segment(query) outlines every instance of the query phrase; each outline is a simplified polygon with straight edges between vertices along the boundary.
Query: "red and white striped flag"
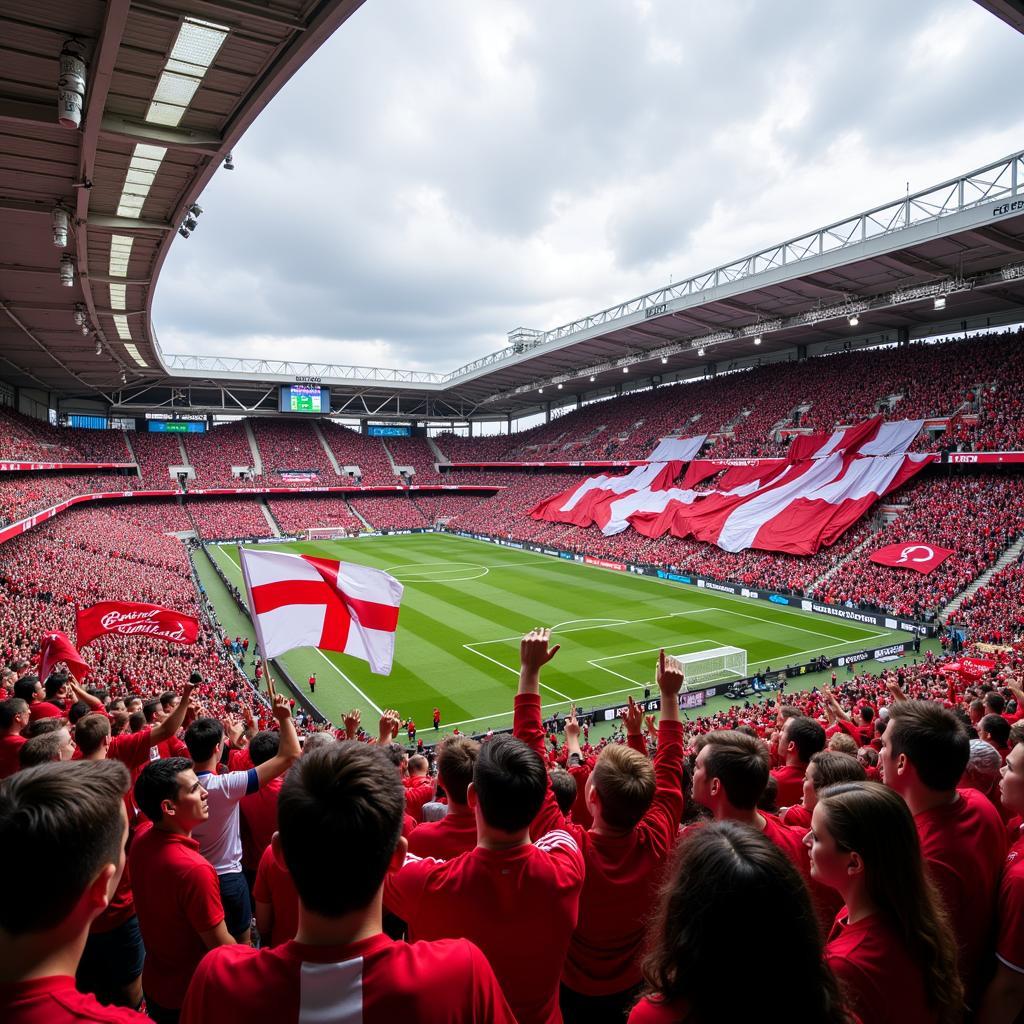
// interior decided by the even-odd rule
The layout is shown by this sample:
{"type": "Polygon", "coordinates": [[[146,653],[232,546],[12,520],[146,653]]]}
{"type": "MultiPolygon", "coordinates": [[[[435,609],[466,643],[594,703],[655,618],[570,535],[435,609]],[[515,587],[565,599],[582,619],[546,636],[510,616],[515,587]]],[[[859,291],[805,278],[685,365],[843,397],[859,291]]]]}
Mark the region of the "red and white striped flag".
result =
{"type": "Polygon", "coordinates": [[[381,570],[325,558],[240,547],[241,562],[251,612],[263,655],[271,659],[297,647],[309,647],[345,653],[368,662],[373,673],[387,675],[391,671],[400,603],[404,589],[401,583],[381,570]]]}

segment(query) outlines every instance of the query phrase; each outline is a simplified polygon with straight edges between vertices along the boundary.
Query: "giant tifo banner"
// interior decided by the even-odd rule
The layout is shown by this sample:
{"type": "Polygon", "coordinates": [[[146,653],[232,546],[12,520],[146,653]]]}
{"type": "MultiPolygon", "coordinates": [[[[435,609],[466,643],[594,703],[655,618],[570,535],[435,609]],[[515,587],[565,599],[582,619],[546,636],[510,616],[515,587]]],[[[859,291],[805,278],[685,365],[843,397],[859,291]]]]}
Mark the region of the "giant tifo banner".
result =
{"type": "Polygon", "coordinates": [[[619,478],[597,477],[538,504],[530,513],[536,519],[586,526],[597,524],[607,536],[632,528],[646,537],[676,536],[706,541],[732,553],[750,548],[801,555],[811,554],[834,543],[881,497],[903,485],[935,458],[931,455],[906,454],[905,450],[921,428],[920,420],[885,424],[877,417],[861,425],[818,438],[808,449],[809,457],[793,461],[768,460],[747,466],[729,466],[713,489],[694,490],[693,478],[709,479],[702,470],[686,477],[691,486],[673,487],[676,463],[654,463],[619,478]]]}

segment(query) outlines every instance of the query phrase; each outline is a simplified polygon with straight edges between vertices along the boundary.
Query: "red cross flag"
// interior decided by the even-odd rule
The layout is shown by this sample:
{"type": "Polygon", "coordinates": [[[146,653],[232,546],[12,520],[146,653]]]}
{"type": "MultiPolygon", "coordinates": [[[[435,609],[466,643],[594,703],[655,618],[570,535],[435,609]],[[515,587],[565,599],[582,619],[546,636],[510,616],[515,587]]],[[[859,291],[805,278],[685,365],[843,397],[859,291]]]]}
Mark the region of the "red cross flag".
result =
{"type": "Polygon", "coordinates": [[[875,551],[868,556],[868,560],[886,566],[911,569],[924,574],[929,574],[951,555],[955,553],[954,550],[919,541],[909,541],[898,544],[888,545],[875,551]]]}
{"type": "Polygon", "coordinates": [[[360,565],[306,555],[254,549],[240,548],[241,562],[251,612],[263,656],[271,659],[297,647],[309,647],[345,653],[368,662],[374,674],[390,674],[394,654],[394,640],[404,586],[385,572],[360,565]]]}

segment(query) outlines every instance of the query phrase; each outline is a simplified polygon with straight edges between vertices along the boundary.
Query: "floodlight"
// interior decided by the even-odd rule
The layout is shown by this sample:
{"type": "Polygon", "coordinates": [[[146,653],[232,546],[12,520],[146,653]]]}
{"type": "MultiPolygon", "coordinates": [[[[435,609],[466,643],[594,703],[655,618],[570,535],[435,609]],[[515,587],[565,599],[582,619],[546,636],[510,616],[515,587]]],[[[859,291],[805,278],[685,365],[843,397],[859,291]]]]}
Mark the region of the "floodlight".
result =
{"type": "Polygon", "coordinates": [[[856,327],[859,323],[859,318],[857,314],[853,314],[848,317],[848,322],[851,327],[856,327]]]}
{"type": "Polygon", "coordinates": [[[667,364],[668,360],[667,356],[663,356],[662,355],[661,360],[662,365],[663,365],[667,364]]]}
{"type": "Polygon", "coordinates": [[[224,161],[223,168],[226,170],[230,171],[235,169],[232,153],[229,152],[226,156],[224,161]]]}
{"type": "Polygon", "coordinates": [[[81,326],[86,322],[86,311],[84,305],[77,303],[74,308],[73,318],[76,325],[81,326]]]}
{"type": "Polygon", "coordinates": [[[98,336],[96,340],[96,345],[95,352],[96,356],[101,356],[103,351],[101,339],[98,336]]]}
{"type": "Polygon", "coordinates": [[[628,374],[629,370],[628,366],[623,366],[621,371],[625,374],[628,374]]]}
{"type": "Polygon", "coordinates": [[[945,309],[946,305],[946,298],[943,296],[937,296],[934,301],[934,310],[940,310],[945,309]]]}
{"type": "Polygon", "coordinates": [[[754,344],[755,346],[759,346],[762,342],[762,337],[759,335],[754,338],[754,344]]]}
{"type": "Polygon", "coordinates": [[[62,206],[58,205],[53,208],[51,215],[51,219],[53,235],[53,244],[61,249],[66,248],[68,240],[69,220],[68,211],[62,206]]]}
{"type": "Polygon", "coordinates": [[[595,382],[596,378],[595,375],[590,375],[589,380],[591,382],[595,382]]]}
{"type": "Polygon", "coordinates": [[[183,225],[189,232],[194,231],[197,225],[197,221],[191,215],[185,218],[183,225]]]}
{"type": "Polygon", "coordinates": [[[192,215],[192,216],[198,218],[203,212],[203,208],[196,203],[194,203],[190,206],[189,211],[192,215]]]}
{"type": "Polygon", "coordinates": [[[563,389],[563,385],[564,384],[560,383],[557,386],[558,391],[563,389]]]}
{"type": "Polygon", "coordinates": [[[86,321],[81,324],[80,327],[83,336],[88,336],[91,331],[91,325],[86,321]]]}
{"type": "Polygon", "coordinates": [[[190,231],[186,230],[185,226],[181,226],[178,230],[179,234],[186,239],[190,237],[190,231]]]}
{"type": "Polygon", "coordinates": [[[86,87],[86,64],[80,55],[68,47],[72,45],[80,45],[72,40],[67,40],[60,54],[59,61],[58,96],[58,118],[60,126],[71,129],[80,128],[86,87]]]}
{"type": "Polygon", "coordinates": [[[699,357],[703,357],[705,354],[705,350],[702,346],[701,348],[698,348],[697,353],[699,357]]]}
{"type": "Polygon", "coordinates": [[[59,277],[61,285],[67,287],[73,287],[75,282],[75,265],[73,259],[69,254],[66,253],[61,256],[59,268],[59,277]]]}

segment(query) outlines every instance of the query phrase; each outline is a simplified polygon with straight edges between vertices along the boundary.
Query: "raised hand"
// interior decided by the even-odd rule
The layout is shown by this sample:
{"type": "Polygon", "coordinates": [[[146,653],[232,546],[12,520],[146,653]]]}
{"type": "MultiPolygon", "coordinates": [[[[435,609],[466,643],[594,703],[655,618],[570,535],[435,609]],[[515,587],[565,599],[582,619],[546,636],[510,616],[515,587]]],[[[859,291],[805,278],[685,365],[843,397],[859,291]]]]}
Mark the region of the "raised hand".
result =
{"type": "Polygon", "coordinates": [[[581,729],[574,710],[570,717],[566,719],[564,727],[564,732],[567,744],[572,743],[578,744],[579,738],[581,733],[581,729]]]}
{"type": "Polygon", "coordinates": [[[355,738],[361,721],[361,713],[359,709],[353,709],[343,716],[343,721],[347,736],[350,740],[355,738]]]}
{"type": "Polygon", "coordinates": [[[641,728],[643,717],[642,709],[636,703],[631,695],[628,699],[628,706],[620,711],[619,715],[624,725],[627,735],[636,736],[641,735],[641,728]]]}
{"type": "Polygon", "coordinates": [[[538,627],[525,635],[521,641],[520,654],[521,666],[524,671],[536,673],[554,657],[560,648],[559,644],[549,647],[551,633],[550,629],[538,627]]]}
{"type": "Polygon", "coordinates": [[[666,655],[663,648],[659,654],[656,679],[664,704],[665,700],[670,698],[675,701],[685,682],[685,673],[682,663],[675,657],[666,655]]]}
{"type": "Polygon", "coordinates": [[[273,701],[272,713],[280,725],[291,720],[291,710],[288,702],[282,694],[275,694],[273,701]]]}

